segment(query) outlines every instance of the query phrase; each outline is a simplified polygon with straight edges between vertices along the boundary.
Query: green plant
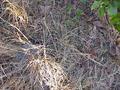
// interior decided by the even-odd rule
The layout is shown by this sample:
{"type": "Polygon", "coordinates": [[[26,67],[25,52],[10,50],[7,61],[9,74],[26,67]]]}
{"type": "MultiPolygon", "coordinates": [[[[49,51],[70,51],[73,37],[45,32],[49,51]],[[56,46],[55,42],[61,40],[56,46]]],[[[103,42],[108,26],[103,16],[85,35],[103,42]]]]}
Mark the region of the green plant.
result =
{"type": "MultiPolygon", "coordinates": [[[[83,13],[84,13],[82,9],[78,8],[74,9],[73,4],[69,3],[66,5],[66,13],[68,16],[68,17],[65,21],[65,25],[68,27],[74,26],[78,23],[79,23],[80,18],[83,13]],[[70,15],[74,14],[73,15],[73,16],[70,15]]],[[[82,3],[85,3],[86,0],[82,0],[85,1],[82,3]]]]}
{"type": "Polygon", "coordinates": [[[78,0],[81,2],[85,4],[88,0],[78,0]]]}
{"type": "Polygon", "coordinates": [[[110,24],[114,26],[116,30],[117,29],[120,33],[120,11],[119,13],[120,5],[120,0],[95,0],[92,5],[91,8],[91,10],[97,10],[98,11],[98,15],[101,17],[105,16],[103,15],[108,15],[110,24]]]}

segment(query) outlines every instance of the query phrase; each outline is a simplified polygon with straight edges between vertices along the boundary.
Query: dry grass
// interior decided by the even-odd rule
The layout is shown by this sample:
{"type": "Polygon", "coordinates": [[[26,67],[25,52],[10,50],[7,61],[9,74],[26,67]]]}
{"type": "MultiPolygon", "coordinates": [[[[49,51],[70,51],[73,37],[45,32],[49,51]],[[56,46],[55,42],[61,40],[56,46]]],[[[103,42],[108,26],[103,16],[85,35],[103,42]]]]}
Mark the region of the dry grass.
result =
{"type": "MultiPolygon", "coordinates": [[[[67,14],[65,9],[66,5],[63,0],[59,1],[55,0],[21,0],[18,2],[15,0],[11,0],[9,4],[15,7],[15,11],[10,8],[12,15],[18,18],[19,16],[26,20],[25,17],[28,18],[27,25],[25,28],[19,21],[16,26],[16,21],[12,20],[15,18],[11,18],[11,20],[6,19],[9,18],[9,13],[0,13],[4,16],[0,18],[0,76],[0,90],[119,90],[120,74],[119,75],[120,67],[116,62],[119,62],[120,50],[118,46],[116,46],[114,41],[117,37],[115,31],[109,30],[95,26],[88,22],[87,24],[86,17],[82,16],[80,20],[72,24],[72,25],[68,22],[66,26],[66,21],[70,19],[70,15],[67,14]],[[23,10],[22,15],[18,13],[20,9],[16,8],[21,6],[19,5],[23,5],[24,11],[22,7],[20,10],[23,10]],[[13,3],[16,2],[16,4],[13,3]],[[26,15],[27,12],[27,17],[26,15]]],[[[80,6],[80,4],[76,4],[76,8],[80,6]]],[[[87,8],[83,4],[82,9],[87,8]]]]}
{"type": "Polygon", "coordinates": [[[24,26],[26,27],[28,23],[28,16],[23,6],[19,6],[18,4],[14,2],[10,2],[9,0],[4,0],[1,5],[2,5],[3,11],[1,15],[1,17],[5,17],[3,16],[8,14],[8,19],[7,17],[8,21],[12,21],[10,22],[14,24],[18,27],[20,26],[19,23],[20,23],[24,26]]]}

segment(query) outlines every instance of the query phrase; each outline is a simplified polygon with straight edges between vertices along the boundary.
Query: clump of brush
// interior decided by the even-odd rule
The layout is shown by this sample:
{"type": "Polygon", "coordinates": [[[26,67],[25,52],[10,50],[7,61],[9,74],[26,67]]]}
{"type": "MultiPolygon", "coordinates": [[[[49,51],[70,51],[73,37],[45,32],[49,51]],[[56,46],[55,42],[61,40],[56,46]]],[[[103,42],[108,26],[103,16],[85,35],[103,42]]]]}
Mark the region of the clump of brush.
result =
{"type": "MultiPolygon", "coordinates": [[[[5,51],[0,53],[0,90],[7,90],[5,89],[12,90],[70,90],[72,89],[68,89],[69,85],[67,76],[65,72],[64,72],[62,68],[59,64],[55,62],[54,58],[51,56],[47,55],[45,45],[33,45],[29,40],[25,34],[16,26],[8,21],[4,20],[4,18],[0,17],[0,50],[5,51]]],[[[5,13],[4,11],[3,16],[6,12],[7,11],[9,11],[9,14],[12,15],[17,18],[18,17],[23,19],[21,20],[25,20],[25,22],[28,22],[28,17],[24,9],[19,6],[12,3],[7,0],[4,0],[3,4],[5,5],[5,13]]]]}

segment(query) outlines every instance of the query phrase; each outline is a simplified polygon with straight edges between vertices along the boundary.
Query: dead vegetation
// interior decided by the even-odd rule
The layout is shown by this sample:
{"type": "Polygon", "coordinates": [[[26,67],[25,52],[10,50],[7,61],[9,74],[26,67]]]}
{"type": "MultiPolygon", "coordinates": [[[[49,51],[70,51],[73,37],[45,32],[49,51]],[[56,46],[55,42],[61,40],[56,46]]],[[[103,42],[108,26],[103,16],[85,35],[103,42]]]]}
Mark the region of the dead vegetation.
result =
{"type": "MultiPolygon", "coordinates": [[[[5,0],[2,4],[6,4],[8,8],[0,6],[2,11],[1,13],[2,17],[0,17],[0,77],[0,90],[119,90],[120,84],[120,67],[118,63],[120,54],[120,48],[114,43],[118,35],[116,31],[104,28],[104,26],[102,27],[97,24],[93,23],[94,22],[89,14],[89,2],[81,7],[79,2],[74,5],[73,15],[74,17],[74,11],[78,8],[87,10],[83,13],[87,15],[87,17],[83,15],[76,21],[71,21],[71,16],[66,11],[66,2],[63,0],[20,0],[18,2],[15,0],[5,0]],[[24,20],[27,24],[26,26],[22,25],[18,18],[22,18],[22,23],[24,20]],[[7,9],[12,13],[6,12],[7,9]],[[26,6],[20,6],[24,4],[26,6]],[[12,16],[8,17],[12,14],[12,16]],[[88,23],[88,19],[90,20],[88,23]]],[[[92,16],[96,19],[96,15],[92,16]]],[[[97,22],[101,23],[100,22],[97,18],[97,22]]]]}

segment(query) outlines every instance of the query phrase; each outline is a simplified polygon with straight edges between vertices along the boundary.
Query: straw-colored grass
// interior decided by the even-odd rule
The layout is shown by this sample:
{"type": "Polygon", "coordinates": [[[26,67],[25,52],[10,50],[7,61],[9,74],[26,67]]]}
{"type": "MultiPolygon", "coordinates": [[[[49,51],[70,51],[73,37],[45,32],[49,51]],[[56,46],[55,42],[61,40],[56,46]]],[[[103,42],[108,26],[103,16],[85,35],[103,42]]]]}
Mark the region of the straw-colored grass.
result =
{"type": "MultiPolygon", "coordinates": [[[[92,22],[95,20],[87,22],[92,19],[90,15],[91,11],[85,6],[88,5],[89,7],[89,0],[87,4],[79,3],[78,4],[78,0],[68,0],[69,3],[72,3],[73,7],[73,10],[71,14],[66,12],[66,8],[68,4],[64,2],[66,0],[13,0],[7,1],[9,0],[4,0],[0,8],[0,12],[2,9],[0,20],[0,90],[119,90],[120,82],[120,64],[118,63],[120,58],[120,51],[119,47],[115,43],[117,36],[117,32],[108,28],[99,27],[99,25],[94,25],[97,24],[92,22]],[[76,10],[81,8],[88,17],[81,16],[80,19],[76,19],[71,22],[72,18],[74,15],[76,10]],[[28,22],[25,28],[19,23],[16,26],[16,21],[13,21],[13,17],[8,15],[12,15],[17,18],[22,17],[23,21],[28,22]],[[5,5],[7,7],[2,7],[5,5]]],[[[99,19],[95,16],[91,16],[96,20],[99,19]]]]}

